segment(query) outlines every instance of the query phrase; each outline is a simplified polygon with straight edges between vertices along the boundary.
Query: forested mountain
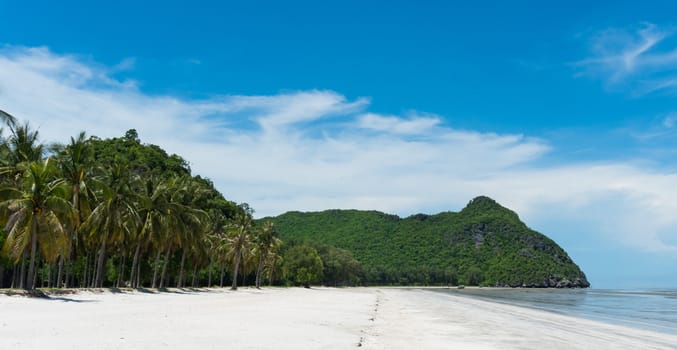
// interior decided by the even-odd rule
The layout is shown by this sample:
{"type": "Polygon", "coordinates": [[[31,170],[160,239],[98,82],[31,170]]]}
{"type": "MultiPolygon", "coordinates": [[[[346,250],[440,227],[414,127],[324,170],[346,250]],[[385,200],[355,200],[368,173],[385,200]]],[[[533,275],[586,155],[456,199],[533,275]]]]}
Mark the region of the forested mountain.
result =
{"type": "Polygon", "coordinates": [[[330,210],[319,212],[289,212],[273,218],[266,218],[274,223],[282,239],[293,244],[332,246],[350,251],[362,266],[362,282],[367,284],[420,285],[435,285],[458,284],[498,286],[559,287],[590,287],[585,275],[562,248],[546,236],[530,229],[521,221],[516,213],[503,207],[488,197],[476,197],[459,213],[447,212],[432,215],[418,214],[403,219],[376,211],[330,210]]]}

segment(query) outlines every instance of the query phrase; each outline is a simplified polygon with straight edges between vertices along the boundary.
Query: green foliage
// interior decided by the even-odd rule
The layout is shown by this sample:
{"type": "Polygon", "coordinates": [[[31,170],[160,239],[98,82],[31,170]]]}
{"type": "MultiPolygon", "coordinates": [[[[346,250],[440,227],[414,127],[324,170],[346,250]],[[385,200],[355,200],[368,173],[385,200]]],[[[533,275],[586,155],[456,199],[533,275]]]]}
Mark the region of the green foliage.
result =
{"type": "Polygon", "coordinates": [[[351,252],[347,250],[325,245],[320,245],[317,250],[323,264],[323,275],[322,284],[329,286],[355,286],[360,284],[364,274],[362,266],[360,262],[356,260],[351,252]]]}
{"type": "Polygon", "coordinates": [[[285,261],[284,266],[287,277],[294,283],[298,285],[302,285],[307,288],[312,284],[320,282],[323,275],[323,263],[316,249],[310,246],[304,245],[299,245],[289,249],[284,256],[285,261]]]}
{"type": "Polygon", "coordinates": [[[145,176],[160,176],[164,177],[173,176],[181,176],[190,175],[190,168],[188,164],[184,159],[177,155],[168,155],[163,149],[156,145],[148,144],[143,144],[139,141],[137,132],[134,129],[127,131],[126,136],[121,138],[101,139],[94,137],[89,139],[98,164],[111,164],[115,162],[121,162],[129,164],[130,169],[135,173],[145,176]]]}
{"type": "Polygon", "coordinates": [[[448,267],[444,272],[443,277],[443,282],[447,285],[458,285],[458,275],[456,269],[452,267],[448,267]]]}
{"type": "Polygon", "coordinates": [[[472,285],[479,285],[482,281],[482,270],[479,268],[474,266],[467,269],[465,275],[465,284],[472,285]]]}
{"type": "MultiPolygon", "coordinates": [[[[4,229],[0,229],[0,270],[1,272],[3,268],[8,268],[12,266],[12,264],[13,260],[9,258],[6,254],[2,254],[2,246],[3,248],[5,243],[6,237],[6,233],[4,229]]],[[[2,280],[2,276],[0,276],[0,280],[2,280]]]]}
{"type": "MultiPolygon", "coordinates": [[[[100,139],[92,136],[88,141],[91,145],[97,165],[105,167],[117,163],[127,164],[132,172],[141,179],[156,178],[164,179],[190,176],[191,170],[187,161],[175,154],[169,155],[159,146],[151,144],[141,144],[137,131],[133,129],[127,131],[123,138],[100,139]]],[[[213,210],[217,211],[227,218],[233,218],[237,210],[236,203],[226,200],[223,196],[214,186],[213,181],[198,175],[192,178],[209,192],[201,198],[202,202],[197,204],[206,211],[213,210]]]]}
{"type": "Polygon", "coordinates": [[[137,132],[136,129],[129,129],[125,134],[125,139],[138,143],[140,143],[140,140],[137,132]]]}
{"type": "MultiPolygon", "coordinates": [[[[169,155],[158,146],[142,143],[136,130],[130,129],[122,138],[102,139],[95,137],[86,138],[84,131],[67,144],[50,146],[48,151],[39,141],[38,133],[27,124],[19,124],[3,111],[0,116],[10,131],[9,137],[0,136],[0,223],[8,231],[0,230],[0,265],[11,268],[9,280],[0,278],[0,288],[12,284],[21,288],[31,288],[42,285],[95,287],[125,285],[139,287],[145,283],[167,285],[173,276],[178,287],[183,287],[190,272],[191,285],[201,285],[201,276],[228,262],[225,228],[237,214],[254,212],[247,205],[240,208],[217,191],[209,179],[198,176],[193,177],[187,162],[178,155],[169,155]],[[34,274],[41,282],[33,283],[34,274]],[[19,264],[26,265],[19,270],[15,269],[19,264]]],[[[275,248],[259,260],[257,282],[277,252],[275,248]]],[[[250,247],[244,247],[240,257],[251,257],[250,247]]]]}
{"type": "Polygon", "coordinates": [[[560,280],[580,281],[579,286],[587,286],[585,275],[562,248],[549,238],[528,228],[514,212],[501,206],[490,198],[478,197],[459,213],[446,212],[435,215],[416,214],[405,219],[374,211],[340,210],[307,213],[289,212],[274,218],[266,218],[274,223],[282,239],[287,242],[301,242],[317,246],[331,246],[348,251],[362,264],[364,272],[362,284],[397,285],[416,285],[479,284],[493,286],[554,286],[560,280]]]}

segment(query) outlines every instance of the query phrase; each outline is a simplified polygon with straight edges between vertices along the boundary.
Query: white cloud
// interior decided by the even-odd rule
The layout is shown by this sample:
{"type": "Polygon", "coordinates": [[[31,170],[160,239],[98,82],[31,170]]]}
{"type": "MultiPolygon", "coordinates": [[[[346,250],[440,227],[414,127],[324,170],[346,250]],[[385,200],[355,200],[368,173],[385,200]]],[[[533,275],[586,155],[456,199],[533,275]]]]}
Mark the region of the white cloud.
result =
{"type": "Polygon", "coordinates": [[[436,116],[422,116],[414,115],[407,119],[403,119],[398,116],[384,116],[373,113],[366,113],[358,117],[358,126],[362,128],[385,132],[400,134],[420,134],[429,130],[440,123],[440,118],[436,116]]]}
{"type": "Polygon", "coordinates": [[[345,97],[334,92],[328,91],[308,91],[291,93],[274,96],[240,96],[228,99],[225,103],[234,107],[241,111],[247,111],[254,114],[254,117],[261,127],[267,131],[272,132],[287,125],[303,122],[310,122],[325,117],[349,114],[360,110],[370,103],[368,99],[362,98],[352,102],[348,102],[345,97]]]}
{"type": "Polygon", "coordinates": [[[581,230],[570,235],[589,235],[650,251],[676,253],[677,223],[677,174],[654,171],[627,163],[574,163],[556,166],[539,166],[550,149],[546,141],[519,135],[507,135],[452,129],[436,116],[412,112],[404,117],[371,114],[367,97],[353,100],[333,91],[301,91],[268,96],[224,96],[206,100],[187,100],[169,96],[152,96],[111,78],[108,68],[86,63],[76,56],[58,55],[46,49],[9,48],[0,53],[0,108],[39,127],[45,140],[63,142],[81,130],[102,137],[122,136],[127,129],[135,128],[144,142],[154,143],[189,160],[194,172],[210,177],[228,198],[251,203],[260,216],[281,213],[288,210],[320,210],[330,208],[375,209],[402,215],[460,209],[475,195],[489,195],[520,213],[527,223],[534,221],[543,232],[556,231],[552,218],[577,223],[581,230]]]}
{"type": "Polygon", "coordinates": [[[673,214],[677,209],[673,196],[677,193],[673,189],[677,181],[677,174],[654,172],[628,164],[574,164],[554,168],[511,172],[502,174],[500,179],[488,183],[491,192],[495,194],[496,199],[515,209],[528,222],[547,223],[549,217],[579,223],[579,234],[600,236],[611,245],[622,244],[643,250],[655,252],[676,253],[677,247],[673,245],[676,237],[677,221],[673,214]]]}
{"type": "Polygon", "coordinates": [[[640,27],[632,31],[614,28],[607,29],[594,36],[591,41],[592,56],[577,62],[576,66],[583,69],[584,74],[601,78],[612,86],[629,86],[635,95],[643,95],[660,91],[674,92],[676,86],[677,76],[677,45],[672,40],[675,35],[674,30],[662,28],[650,23],[643,23],[640,27]]]}

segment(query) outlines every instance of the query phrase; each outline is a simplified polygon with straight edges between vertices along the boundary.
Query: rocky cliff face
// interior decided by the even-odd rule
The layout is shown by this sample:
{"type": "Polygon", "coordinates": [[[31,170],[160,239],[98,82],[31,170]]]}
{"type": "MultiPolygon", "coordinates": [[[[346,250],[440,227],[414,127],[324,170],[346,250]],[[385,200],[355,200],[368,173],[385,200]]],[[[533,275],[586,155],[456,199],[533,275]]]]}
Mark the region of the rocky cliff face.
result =
{"type": "Polygon", "coordinates": [[[464,236],[469,237],[475,248],[474,255],[479,256],[493,254],[491,258],[483,260],[482,264],[494,286],[506,287],[553,288],[589,288],[590,284],[585,275],[562,248],[548,237],[530,229],[521,221],[516,213],[502,206],[490,198],[482,196],[474,199],[459,213],[467,223],[464,232],[464,236]]]}

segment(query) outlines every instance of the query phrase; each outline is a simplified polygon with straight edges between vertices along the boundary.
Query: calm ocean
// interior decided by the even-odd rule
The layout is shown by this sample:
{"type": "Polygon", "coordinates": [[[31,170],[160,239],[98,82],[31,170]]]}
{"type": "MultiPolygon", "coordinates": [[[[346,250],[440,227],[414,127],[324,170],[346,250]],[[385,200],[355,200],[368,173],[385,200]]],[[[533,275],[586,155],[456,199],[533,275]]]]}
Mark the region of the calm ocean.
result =
{"type": "Polygon", "coordinates": [[[671,334],[677,334],[677,289],[655,289],[633,290],[599,289],[504,289],[483,288],[477,289],[467,288],[462,290],[456,289],[441,289],[437,291],[456,294],[519,306],[537,309],[577,317],[671,334]]]}

